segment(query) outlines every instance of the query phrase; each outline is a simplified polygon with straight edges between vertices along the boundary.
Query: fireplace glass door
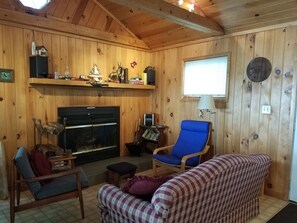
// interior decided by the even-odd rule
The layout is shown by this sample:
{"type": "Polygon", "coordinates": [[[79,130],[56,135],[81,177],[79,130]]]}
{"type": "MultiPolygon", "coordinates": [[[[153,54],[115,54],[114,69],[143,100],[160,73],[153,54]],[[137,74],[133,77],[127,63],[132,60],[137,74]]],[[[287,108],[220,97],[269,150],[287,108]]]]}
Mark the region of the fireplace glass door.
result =
{"type": "Polygon", "coordinates": [[[72,150],[72,154],[75,155],[92,151],[96,151],[108,149],[112,149],[117,147],[117,141],[115,136],[117,135],[117,123],[113,122],[114,123],[92,124],[84,125],[70,126],[66,126],[66,148],[72,150]]]}
{"type": "Polygon", "coordinates": [[[85,163],[117,156],[119,156],[119,107],[75,107],[71,108],[67,107],[68,108],[59,108],[58,112],[60,122],[63,123],[65,129],[64,134],[60,134],[59,139],[59,146],[67,150],[71,150],[73,156],[77,156],[76,163],[85,163]]]}

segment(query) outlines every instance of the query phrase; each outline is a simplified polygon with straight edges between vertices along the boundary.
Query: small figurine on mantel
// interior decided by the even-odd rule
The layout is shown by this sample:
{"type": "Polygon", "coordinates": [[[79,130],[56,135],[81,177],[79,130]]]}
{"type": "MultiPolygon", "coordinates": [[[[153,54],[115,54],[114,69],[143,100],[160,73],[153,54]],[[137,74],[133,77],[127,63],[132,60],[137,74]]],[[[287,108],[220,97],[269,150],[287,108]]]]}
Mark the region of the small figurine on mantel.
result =
{"type": "Polygon", "coordinates": [[[43,56],[47,56],[48,52],[45,46],[43,45],[41,46],[36,46],[36,55],[43,56]]]}
{"type": "Polygon", "coordinates": [[[99,83],[103,82],[103,75],[100,74],[98,67],[95,63],[93,66],[93,67],[88,76],[89,77],[93,80],[91,81],[99,82],[99,83]]]}
{"type": "Polygon", "coordinates": [[[116,71],[110,73],[109,76],[109,80],[110,82],[123,83],[124,77],[124,68],[120,65],[122,64],[118,63],[118,67],[116,71]]]}

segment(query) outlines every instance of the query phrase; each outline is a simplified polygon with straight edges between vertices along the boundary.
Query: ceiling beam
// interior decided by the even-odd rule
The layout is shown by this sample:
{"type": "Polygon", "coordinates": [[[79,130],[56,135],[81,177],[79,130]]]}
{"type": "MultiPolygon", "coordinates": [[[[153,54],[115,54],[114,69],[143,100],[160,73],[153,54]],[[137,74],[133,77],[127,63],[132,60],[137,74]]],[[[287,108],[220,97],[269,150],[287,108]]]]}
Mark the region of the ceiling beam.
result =
{"type": "Polygon", "coordinates": [[[133,37],[135,38],[139,38],[130,30],[120,21],[115,17],[117,16],[115,16],[101,4],[101,1],[103,0],[93,0],[95,4],[96,4],[109,16],[115,21],[127,32],[133,37]]]}
{"type": "Polygon", "coordinates": [[[0,20],[10,22],[17,24],[28,26],[34,29],[34,27],[46,29],[65,33],[77,35],[84,37],[88,37],[109,42],[111,42],[123,45],[135,47],[143,49],[150,49],[141,39],[120,35],[93,29],[86,27],[81,26],[48,18],[41,17],[19,12],[5,9],[0,9],[0,20]]]}
{"type": "MultiPolygon", "coordinates": [[[[8,0],[8,2],[12,10],[15,10],[16,9],[16,5],[15,7],[16,4],[16,1],[10,0],[8,0]]],[[[19,4],[20,4],[20,3],[19,2],[19,4]]]]}
{"type": "Polygon", "coordinates": [[[78,6],[72,19],[72,23],[77,25],[77,23],[78,25],[83,15],[83,13],[87,5],[88,1],[84,0],[80,0],[80,2],[78,6]]]}
{"type": "Polygon", "coordinates": [[[139,10],[165,19],[172,22],[176,23],[182,26],[190,28],[201,32],[208,33],[215,35],[223,35],[224,33],[223,29],[217,23],[212,20],[190,12],[184,9],[162,0],[107,0],[109,1],[135,10],[139,10]]]}

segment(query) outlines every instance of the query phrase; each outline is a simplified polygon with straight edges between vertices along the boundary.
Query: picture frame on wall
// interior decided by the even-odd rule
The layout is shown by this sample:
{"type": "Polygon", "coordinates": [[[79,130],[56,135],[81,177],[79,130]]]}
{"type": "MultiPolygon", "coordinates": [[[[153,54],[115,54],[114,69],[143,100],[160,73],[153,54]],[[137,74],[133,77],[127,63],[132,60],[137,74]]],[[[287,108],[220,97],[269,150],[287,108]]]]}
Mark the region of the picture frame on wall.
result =
{"type": "Polygon", "coordinates": [[[0,68],[0,82],[14,82],[14,70],[12,69],[6,69],[0,68]]]}

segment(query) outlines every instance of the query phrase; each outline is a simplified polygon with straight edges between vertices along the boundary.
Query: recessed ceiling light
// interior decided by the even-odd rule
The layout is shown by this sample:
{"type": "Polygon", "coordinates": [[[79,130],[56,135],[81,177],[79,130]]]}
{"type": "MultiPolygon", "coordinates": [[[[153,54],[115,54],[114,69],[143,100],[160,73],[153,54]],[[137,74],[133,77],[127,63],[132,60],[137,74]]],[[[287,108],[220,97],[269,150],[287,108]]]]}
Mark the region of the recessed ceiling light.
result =
{"type": "Polygon", "coordinates": [[[29,7],[35,9],[40,9],[44,7],[52,1],[50,0],[19,0],[23,6],[24,5],[25,7],[29,7]]]}
{"type": "Polygon", "coordinates": [[[182,5],[184,1],[183,0],[179,0],[178,3],[180,5],[182,5]]]}

